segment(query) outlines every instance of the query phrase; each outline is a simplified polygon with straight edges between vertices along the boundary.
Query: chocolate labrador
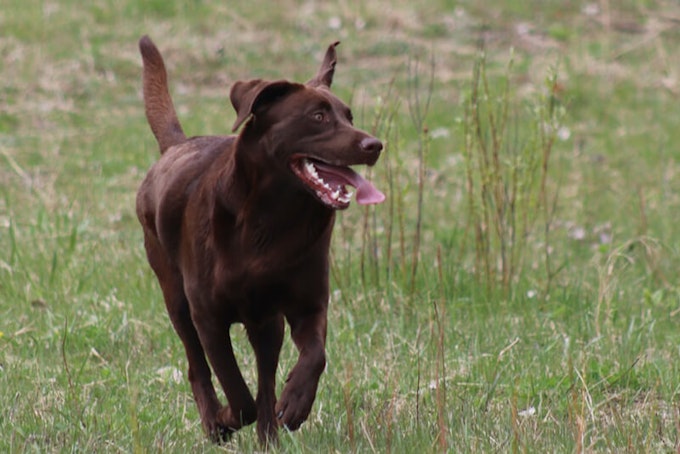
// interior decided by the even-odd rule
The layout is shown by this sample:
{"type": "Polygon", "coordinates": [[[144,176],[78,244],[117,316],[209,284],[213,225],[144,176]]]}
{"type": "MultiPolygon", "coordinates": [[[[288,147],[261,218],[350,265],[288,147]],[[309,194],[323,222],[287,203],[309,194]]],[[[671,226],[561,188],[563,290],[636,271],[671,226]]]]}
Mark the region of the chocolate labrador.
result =
{"type": "Polygon", "coordinates": [[[312,407],[320,376],[326,365],[325,348],[329,286],[329,248],[336,210],[348,208],[352,194],[346,187],[354,187],[358,204],[381,203],[385,196],[348,166],[375,164],[383,147],[379,140],[353,126],[351,110],[330,91],[336,63],[336,42],[329,47],[317,76],[304,84],[284,80],[268,81],[258,79],[233,83],[229,97],[237,115],[232,132],[242,127],[239,135],[185,137],[169,95],[165,65],[157,48],[146,35],[138,42],[143,60],[143,90],[146,116],[160,148],[161,157],[150,169],[137,194],[136,211],[143,228],[147,258],[158,279],[171,321],[184,346],[188,362],[188,377],[204,429],[215,442],[224,441],[237,429],[257,421],[257,432],[262,444],[275,442],[279,425],[295,431],[306,420],[312,407]],[[254,400],[236,362],[229,334],[230,324],[242,322],[255,354],[257,369],[257,392],[254,400]],[[299,356],[277,401],[275,391],[275,376],[284,334],[284,319],[289,325],[299,356]],[[221,405],[212,383],[211,366],[224,392],[229,405],[221,405]]]}

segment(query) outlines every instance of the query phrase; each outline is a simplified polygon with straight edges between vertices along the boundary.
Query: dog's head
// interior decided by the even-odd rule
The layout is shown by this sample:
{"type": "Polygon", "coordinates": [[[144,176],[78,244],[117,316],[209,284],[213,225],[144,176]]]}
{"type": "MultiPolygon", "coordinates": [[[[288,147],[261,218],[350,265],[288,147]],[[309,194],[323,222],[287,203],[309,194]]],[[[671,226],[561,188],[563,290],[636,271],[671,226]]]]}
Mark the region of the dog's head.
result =
{"type": "Polygon", "coordinates": [[[330,91],[336,63],[335,46],[340,43],[333,43],[328,49],[322,64],[316,76],[305,84],[294,83],[283,80],[277,81],[265,81],[258,79],[245,82],[237,82],[232,86],[230,98],[238,116],[233,127],[234,132],[247,120],[246,130],[254,131],[266,150],[267,157],[284,172],[288,172],[325,205],[334,209],[343,209],[349,206],[351,195],[345,186],[354,186],[357,191],[357,202],[361,204],[381,203],[384,199],[384,195],[349,167],[353,165],[374,165],[383,147],[379,140],[353,126],[351,109],[330,91]]]}

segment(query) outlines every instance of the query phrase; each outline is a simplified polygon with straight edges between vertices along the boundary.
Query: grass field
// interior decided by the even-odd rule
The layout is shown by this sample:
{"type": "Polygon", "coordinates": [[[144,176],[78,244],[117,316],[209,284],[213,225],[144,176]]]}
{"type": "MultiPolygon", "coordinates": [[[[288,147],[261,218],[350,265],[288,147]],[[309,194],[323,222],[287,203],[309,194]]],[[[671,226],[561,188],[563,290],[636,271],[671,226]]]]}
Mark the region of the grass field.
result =
{"type": "MultiPolygon", "coordinates": [[[[184,352],[168,321],[157,284],[146,262],[134,207],[135,191],[158,152],[143,112],[137,39],[148,32],[166,57],[173,96],[185,131],[190,134],[227,133],[235,117],[227,95],[232,81],[254,77],[306,80],[313,75],[329,42],[342,40],[333,91],[352,104],[357,124],[386,141],[386,152],[369,175],[389,197],[383,205],[368,210],[355,204],[338,217],[332,253],[332,296],[328,340],[328,363],[310,419],[298,433],[282,434],[279,452],[651,452],[678,452],[680,424],[680,229],[680,56],[680,6],[673,0],[530,1],[328,2],[110,1],[3,0],[0,10],[0,428],[0,452],[249,452],[259,449],[254,428],[245,428],[223,447],[213,446],[204,437],[186,378],[184,352]]],[[[254,383],[254,360],[241,327],[234,327],[235,348],[248,382],[254,383]]],[[[296,357],[290,341],[286,339],[278,376],[281,383],[296,357]]]]}

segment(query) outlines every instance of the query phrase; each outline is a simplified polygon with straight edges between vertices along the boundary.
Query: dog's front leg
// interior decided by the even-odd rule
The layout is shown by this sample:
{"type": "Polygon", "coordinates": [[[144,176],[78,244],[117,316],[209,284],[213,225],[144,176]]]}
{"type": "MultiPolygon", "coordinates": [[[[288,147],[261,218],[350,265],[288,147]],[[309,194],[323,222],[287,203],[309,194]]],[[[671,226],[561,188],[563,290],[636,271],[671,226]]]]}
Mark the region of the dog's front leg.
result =
{"type": "Polygon", "coordinates": [[[286,384],[276,407],[276,414],[281,424],[290,430],[296,430],[307,419],[314,401],[320,376],[326,366],[325,346],[327,317],[326,308],[324,307],[313,313],[297,314],[286,316],[291,328],[291,336],[299,352],[299,359],[287,378],[286,384]]]}
{"type": "Polygon", "coordinates": [[[265,445],[276,443],[278,425],[275,415],[276,396],[275,391],[276,370],[284,334],[284,323],[283,316],[277,315],[263,323],[246,325],[248,336],[256,356],[258,376],[258,389],[256,398],[257,414],[257,431],[260,441],[265,445]]]}

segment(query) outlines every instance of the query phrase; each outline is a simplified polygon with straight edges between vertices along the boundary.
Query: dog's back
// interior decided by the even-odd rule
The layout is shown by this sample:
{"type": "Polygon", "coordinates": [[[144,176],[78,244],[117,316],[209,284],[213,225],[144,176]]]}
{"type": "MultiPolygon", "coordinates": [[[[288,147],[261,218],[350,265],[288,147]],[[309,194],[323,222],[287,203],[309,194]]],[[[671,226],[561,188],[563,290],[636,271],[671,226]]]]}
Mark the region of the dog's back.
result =
{"type": "Polygon", "coordinates": [[[235,136],[203,136],[187,138],[179,121],[169,92],[167,74],[163,59],[158,49],[147,35],[140,39],[139,45],[143,61],[143,92],[146,117],[159,146],[162,158],[152,166],[141,186],[137,198],[137,214],[143,226],[160,240],[164,247],[164,252],[174,261],[179,248],[182,217],[194,189],[200,186],[200,180],[209,176],[208,170],[219,155],[231,149],[235,136]]]}

